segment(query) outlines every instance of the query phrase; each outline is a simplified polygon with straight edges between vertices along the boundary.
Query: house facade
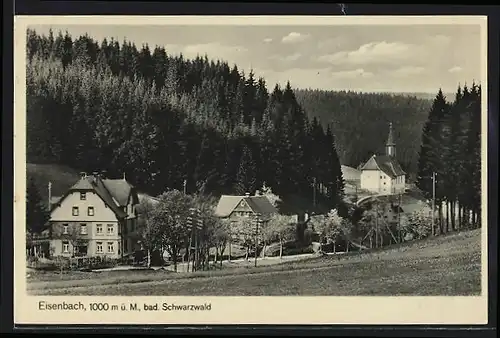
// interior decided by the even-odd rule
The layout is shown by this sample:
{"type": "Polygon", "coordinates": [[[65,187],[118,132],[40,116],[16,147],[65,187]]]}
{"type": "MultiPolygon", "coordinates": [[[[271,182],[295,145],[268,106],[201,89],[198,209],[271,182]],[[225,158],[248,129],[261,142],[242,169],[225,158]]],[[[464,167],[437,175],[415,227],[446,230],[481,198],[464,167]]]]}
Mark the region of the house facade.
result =
{"type": "Polygon", "coordinates": [[[119,258],[133,251],[135,242],[128,237],[135,231],[137,216],[136,207],[139,202],[136,189],[124,179],[106,179],[97,173],[89,176],[82,172],[81,179],[70,188],[63,197],[51,197],[52,204],[49,223],[48,235],[50,246],[50,252],[52,256],[85,256],[89,257],[98,256],[103,256],[111,258],[119,258]]]}
{"type": "Polygon", "coordinates": [[[388,139],[386,145],[386,155],[378,155],[374,154],[365,164],[361,166],[361,174],[360,183],[361,189],[369,191],[374,193],[386,195],[404,193],[406,184],[406,174],[402,169],[396,158],[396,146],[394,139],[392,127],[392,123],[390,123],[388,139]]]}
{"type": "Polygon", "coordinates": [[[251,196],[247,194],[244,196],[222,195],[215,210],[215,216],[228,220],[234,227],[238,223],[249,221],[256,221],[258,219],[263,223],[267,222],[273,215],[278,213],[278,211],[269,200],[266,196],[251,196]]]}

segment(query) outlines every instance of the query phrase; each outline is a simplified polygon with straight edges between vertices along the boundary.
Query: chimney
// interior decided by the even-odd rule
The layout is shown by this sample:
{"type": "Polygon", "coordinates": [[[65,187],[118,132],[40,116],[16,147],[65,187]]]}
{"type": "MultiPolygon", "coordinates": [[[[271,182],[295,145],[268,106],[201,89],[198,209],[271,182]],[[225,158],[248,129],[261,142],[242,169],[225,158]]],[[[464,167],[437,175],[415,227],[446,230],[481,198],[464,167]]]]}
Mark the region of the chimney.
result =
{"type": "Polygon", "coordinates": [[[85,172],[80,172],[80,175],[81,179],[85,179],[87,177],[87,173],[85,172]]]}
{"type": "Polygon", "coordinates": [[[246,195],[244,196],[249,197],[250,195],[250,193],[248,192],[244,194],[246,195]]]}
{"type": "Polygon", "coordinates": [[[100,172],[96,171],[95,170],[92,174],[93,178],[93,182],[96,183],[97,183],[97,182],[101,177],[100,172]]]}

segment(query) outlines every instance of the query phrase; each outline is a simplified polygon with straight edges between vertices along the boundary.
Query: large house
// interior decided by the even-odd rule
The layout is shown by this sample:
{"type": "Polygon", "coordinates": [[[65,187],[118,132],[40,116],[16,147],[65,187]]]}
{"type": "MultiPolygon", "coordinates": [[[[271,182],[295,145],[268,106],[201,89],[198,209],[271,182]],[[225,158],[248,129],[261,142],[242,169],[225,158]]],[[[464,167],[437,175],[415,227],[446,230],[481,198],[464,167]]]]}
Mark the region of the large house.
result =
{"type": "Polygon", "coordinates": [[[47,240],[50,244],[50,255],[55,256],[103,256],[111,258],[119,258],[135,250],[136,246],[135,240],[131,237],[136,226],[137,215],[136,207],[139,203],[138,195],[134,187],[126,181],[125,177],[121,179],[107,179],[97,172],[90,176],[83,172],[80,179],[62,197],[49,197],[51,201],[51,208],[47,240]]]}
{"type": "Polygon", "coordinates": [[[385,155],[378,155],[374,154],[365,164],[361,166],[361,180],[360,178],[361,189],[373,192],[374,193],[386,195],[403,193],[405,191],[406,179],[405,177],[406,173],[404,172],[396,158],[396,146],[393,133],[392,123],[389,124],[389,134],[385,148],[386,152],[385,155]]]}

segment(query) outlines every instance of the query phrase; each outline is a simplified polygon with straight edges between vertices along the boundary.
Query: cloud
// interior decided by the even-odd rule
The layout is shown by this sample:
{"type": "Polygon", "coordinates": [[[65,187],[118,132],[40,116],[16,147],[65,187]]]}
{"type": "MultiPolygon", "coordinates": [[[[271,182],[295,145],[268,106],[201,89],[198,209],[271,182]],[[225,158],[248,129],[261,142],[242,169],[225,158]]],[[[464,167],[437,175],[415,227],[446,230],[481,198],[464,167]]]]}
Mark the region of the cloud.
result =
{"type": "Polygon", "coordinates": [[[296,43],[301,42],[309,38],[310,36],[307,34],[303,34],[296,32],[292,32],[282,38],[282,42],[285,43],[296,43]]]}
{"type": "Polygon", "coordinates": [[[375,63],[392,63],[414,57],[418,49],[416,46],[409,44],[397,42],[390,42],[383,41],[379,42],[373,42],[362,45],[358,49],[349,51],[343,51],[332,54],[318,56],[317,61],[338,65],[344,64],[349,65],[357,65],[375,63]]]}
{"type": "Polygon", "coordinates": [[[342,71],[337,72],[333,72],[332,75],[334,78],[341,79],[348,79],[367,78],[371,78],[375,75],[371,72],[368,72],[361,68],[357,68],[359,69],[342,71]]]}
{"type": "Polygon", "coordinates": [[[448,70],[449,73],[458,73],[462,71],[462,68],[459,66],[455,66],[449,69],[448,70]]]}
{"type": "Polygon", "coordinates": [[[285,56],[277,55],[273,55],[269,57],[270,59],[275,60],[287,62],[297,61],[302,55],[301,53],[296,53],[289,55],[285,56]]]}
{"type": "Polygon", "coordinates": [[[263,42],[268,43],[272,42],[274,40],[271,38],[265,38],[263,41],[263,42]]]}
{"type": "Polygon", "coordinates": [[[234,62],[236,57],[248,51],[248,49],[242,46],[232,45],[226,45],[216,42],[211,43],[199,44],[187,45],[183,45],[167,44],[165,47],[168,53],[177,54],[181,53],[187,58],[194,58],[198,55],[202,56],[206,54],[209,58],[225,60],[229,62],[234,62]]]}
{"type": "Polygon", "coordinates": [[[439,34],[429,37],[429,40],[432,45],[433,44],[441,46],[449,44],[451,42],[451,38],[448,36],[439,34]]]}
{"type": "Polygon", "coordinates": [[[399,68],[392,72],[392,75],[397,77],[401,77],[412,76],[420,74],[425,71],[425,67],[409,66],[404,66],[399,68]]]}
{"type": "Polygon", "coordinates": [[[346,40],[347,39],[343,36],[338,36],[336,37],[327,39],[319,40],[317,43],[318,48],[320,49],[324,49],[332,47],[336,47],[339,48],[343,42],[344,43],[346,40]]]}

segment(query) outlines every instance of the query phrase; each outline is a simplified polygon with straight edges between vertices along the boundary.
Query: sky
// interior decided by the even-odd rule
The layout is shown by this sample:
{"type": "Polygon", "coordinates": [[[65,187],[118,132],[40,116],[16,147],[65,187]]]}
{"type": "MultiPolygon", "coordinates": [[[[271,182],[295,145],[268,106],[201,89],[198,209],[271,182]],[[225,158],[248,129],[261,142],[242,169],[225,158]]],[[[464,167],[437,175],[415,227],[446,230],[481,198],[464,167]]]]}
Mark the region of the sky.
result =
{"type": "Polygon", "coordinates": [[[481,82],[481,70],[480,25],[417,25],[383,26],[379,25],[293,26],[261,26],[171,25],[167,26],[153,25],[130,26],[122,25],[33,25],[29,27],[45,35],[51,27],[54,32],[67,30],[73,37],[87,33],[100,41],[104,38],[133,41],[140,48],[145,42],[152,48],[157,45],[164,46],[169,54],[183,53],[186,58],[207,54],[208,58],[225,60],[247,73],[252,69],[257,77],[263,76],[270,89],[277,83],[283,86],[289,80],[293,88],[308,88],[330,90],[350,90],[368,92],[411,92],[436,93],[440,87],[446,93],[454,93],[459,84],[481,82]]]}

